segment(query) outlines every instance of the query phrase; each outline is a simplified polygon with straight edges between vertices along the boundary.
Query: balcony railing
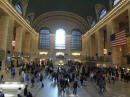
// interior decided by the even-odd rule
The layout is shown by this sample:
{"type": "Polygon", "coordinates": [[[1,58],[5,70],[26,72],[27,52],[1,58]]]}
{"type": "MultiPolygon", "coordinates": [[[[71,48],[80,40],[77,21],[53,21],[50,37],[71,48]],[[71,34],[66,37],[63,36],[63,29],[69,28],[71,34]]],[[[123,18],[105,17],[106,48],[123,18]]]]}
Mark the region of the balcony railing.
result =
{"type": "Polygon", "coordinates": [[[104,62],[105,61],[106,62],[110,62],[111,61],[111,57],[109,56],[106,57],[102,56],[96,56],[92,57],[86,57],[86,60],[89,61],[93,61],[104,62]]]}

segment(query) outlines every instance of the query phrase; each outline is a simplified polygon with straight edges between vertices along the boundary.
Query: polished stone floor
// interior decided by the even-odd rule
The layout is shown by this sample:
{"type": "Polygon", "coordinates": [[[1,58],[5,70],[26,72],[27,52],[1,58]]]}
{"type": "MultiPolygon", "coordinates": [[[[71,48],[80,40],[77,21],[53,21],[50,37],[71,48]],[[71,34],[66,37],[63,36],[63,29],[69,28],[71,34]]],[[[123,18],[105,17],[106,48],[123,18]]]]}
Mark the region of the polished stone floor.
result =
{"type": "MultiPolygon", "coordinates": [[[[63,94],[59,94],[58,92],[58,88],[56,84],[51,81],[50,79],[46,78],[44,78],[44,88],[39,88],[39,84],[37,83],[36,83],[34,88],[30,88],[30,87],[29,85],[29,89],[32,93],[34,97],[130,97],[130,82],[129,84],[122,81],[118,81],[114,84],[108,84],[107,82],[106,93],[105,91],[104,95],[100,95],[99,93],[99,89],[95,83],[96,82],[92,82],[88,80],[87,85],[87,87],[82,87],[78,88],[78,92],[77,95],[73,95],[72,90],[72,88],[68,89],[66,89],[66,93],[63,94]]],[[[10,75],[10,73],[6,74],[5,71],[0,71],[0,75],[3,74],[4,74],[5,78],[5,82],[4,84],[0,84],[0,89],[2,89],[5,94],[5,97],[18,97],[16,96],[17,90],[17,88],[20,87],[24,87],[24,83],[20,83],[19,80],[19,78],[18,73],[15,78],[16,79],[12,79],[10,75]]]]}

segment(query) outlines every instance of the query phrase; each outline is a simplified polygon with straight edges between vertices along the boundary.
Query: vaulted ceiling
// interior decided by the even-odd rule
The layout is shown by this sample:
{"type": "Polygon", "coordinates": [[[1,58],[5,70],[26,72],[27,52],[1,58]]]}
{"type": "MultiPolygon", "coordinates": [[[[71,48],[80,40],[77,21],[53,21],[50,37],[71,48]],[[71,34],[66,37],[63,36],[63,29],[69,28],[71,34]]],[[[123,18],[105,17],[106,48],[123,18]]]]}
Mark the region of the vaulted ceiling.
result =
{"type": "MultiPolygon", "coordinates": [[[[109,4],[110,0],[29,0],[28,6],[27,8],[26,15],[28,15],[30,13],[35,13],[35,18],[39,17],[41,14],[52,11],[64,11],[71,12],[78,15],[82,17],[86,20],[87,20],[87,16],[91,16],[95,18],[96,21],[97,18],[96,17],[95,6],[96,4],[100,4],[104,6],[105,6],[105,7],[108,11],[109,7],[109,4]]],[[[12,1],[14,5],[20,0],[12,0],[12,1]]]]}

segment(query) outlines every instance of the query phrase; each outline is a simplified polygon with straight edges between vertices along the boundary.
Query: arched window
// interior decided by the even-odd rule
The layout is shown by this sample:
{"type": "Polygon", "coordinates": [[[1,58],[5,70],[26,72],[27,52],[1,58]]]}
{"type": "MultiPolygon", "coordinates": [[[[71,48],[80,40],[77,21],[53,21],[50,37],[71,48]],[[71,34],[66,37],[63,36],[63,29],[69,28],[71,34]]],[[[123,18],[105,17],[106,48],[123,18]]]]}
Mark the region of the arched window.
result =
{"type": "Polygon", "coordinates": [[[50,30],[48,28],[44,28],[40,30],[39,35],[40,35],[39,38],[39,49],[50,49],[50,30]]]}
{"type": "Polygon", "coordinates": [[[81,50],[82,48],[82,35],[80,31],[78,30],[72,30],[71,43],[71,50],[81,50]]]}
{"type": "Polygon", "coordinates": [[[30,25],[31,23],[31,18],[28,16],[26,19],[26,20],[30,25]]]}
{"type": "Polygon", "coordinates": [[[113,6],[117,5],[120,1],[121,0],[114,0],[113,2],[113,6]]]}
{"type": "Polygon", "coordinates": [[[94,19],[93,21],[92,21],[90,26],[93,27],[96,23],[94,19]]]}
{"type": "Polygon", "coordinates": [[[22,15],[23,14],[21,6],[18,4],[16,4],[15,7],[18,12],[22,15]]]}
{"type": "Polygon", "coordinates": [[[104,10],[101,10],[99,17],[101,19],[105,16],[107,12],[106,9],[102,9],[104,10]]]}
{"type": "Polygon", "coordinates": [[[55,49],[66,49],[66,33],[64,29],[61,28],[56,30],[55,39],[55,49]]]}

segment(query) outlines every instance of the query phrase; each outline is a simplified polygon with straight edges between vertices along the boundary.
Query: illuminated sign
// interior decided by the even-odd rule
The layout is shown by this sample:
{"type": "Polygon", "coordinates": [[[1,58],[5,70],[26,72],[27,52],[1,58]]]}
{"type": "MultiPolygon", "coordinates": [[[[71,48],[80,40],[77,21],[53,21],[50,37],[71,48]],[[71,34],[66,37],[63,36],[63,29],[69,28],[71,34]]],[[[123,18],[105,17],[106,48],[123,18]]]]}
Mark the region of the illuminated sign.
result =
{"type": "Polygon", "coordinates": [[[80,53],[72,53],[73,56],[80,56],[80,53]]]}
{"type": "Polygon", "coordinates": [[[41,52],[38,54],[43,55],[47,55],[49,53],[47,52],[41,52]]]}

